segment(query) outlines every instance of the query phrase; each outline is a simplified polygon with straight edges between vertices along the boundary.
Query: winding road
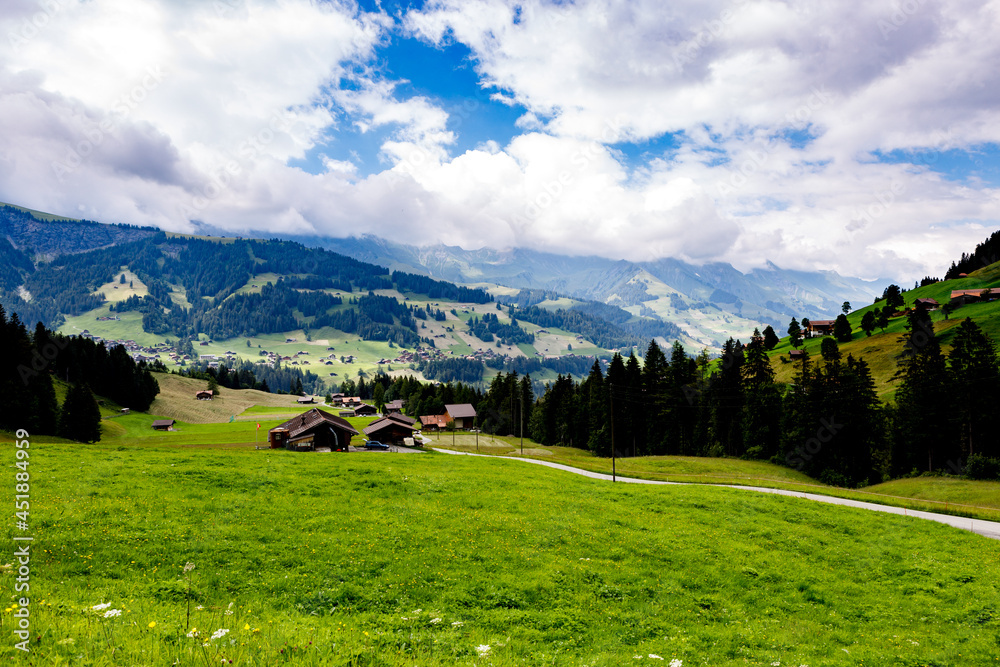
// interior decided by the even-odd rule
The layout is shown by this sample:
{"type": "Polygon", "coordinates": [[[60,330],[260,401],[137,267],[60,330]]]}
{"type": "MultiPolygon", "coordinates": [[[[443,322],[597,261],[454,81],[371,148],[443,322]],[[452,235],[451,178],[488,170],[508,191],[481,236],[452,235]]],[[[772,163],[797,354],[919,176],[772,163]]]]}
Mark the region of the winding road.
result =
{"type": "MultiPolygon", "coordinates": [[[[957,528],[970,531],[988,538],[1000,540],[1000,523],[996,522],[914,510],[823,495],[778,489],[736,485],[713,485],[708,486],[717,486],[799,498],[832,504],[912,517],[939,522],[957,528]]],[[[613,479],[611,475],[587,471],[562,464],[534,459],[501,457],[440,449],[434,447],[434,451],[447,454],[520,461],[548,467],[603,481],[615,481],[625,483],[655,485],[694,485],[690,483],[647,480],[617,476],[613,479]]]]}

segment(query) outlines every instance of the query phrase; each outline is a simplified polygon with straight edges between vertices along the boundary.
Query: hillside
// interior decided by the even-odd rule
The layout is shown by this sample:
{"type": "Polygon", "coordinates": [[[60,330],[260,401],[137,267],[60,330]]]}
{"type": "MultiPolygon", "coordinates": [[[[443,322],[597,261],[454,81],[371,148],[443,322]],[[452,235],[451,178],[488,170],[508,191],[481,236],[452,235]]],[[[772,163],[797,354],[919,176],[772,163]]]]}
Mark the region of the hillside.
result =
{"type": "MultiPolygon", "coordinates": [[[[865,314],[886,305],[881,301],[852,311],[848,316],[853,332],[851,343],[840,343],[840,352],[845,359],[849,354],[868,362],[882,398],[891,398],[897,388],[892,379],[898,368],[897,358],[902,349],[899,340],[905,329],[906,317],[893,317],[885,331],[877,329],[869,338],[861,329],[861,321],[865,314]]],[[[949,350],[956,327],[968,316],[993,340],[995,345],[1000,345],[1000,301],[994,301],[966,304],[947,315],[940,309],[931,310],[930,316],[945,353],[949,350]]],[[[973,272],[966,277],[947,280],[903,292],[907,308],[920,298],[933,298],[943,305],[949,302],[951,291],[992,288],[1000,293],[1000,261],[973,272]]],[[[775,329],[782,338],[771,354],[778,381],[791,382],[796,371],[796,364],[789,360],[790,344],[786,333],[787,321],[783,327],[775,329]]],[[[802,349],[806,349],[814,363],[821,363],[820,350],[822,338],[806,339],[802,349]]]]}
{"type": "Polygon", "coordinates": [[[421,272],[441,279],[469,283],[492,283],[520,289],[542,289],[573,297],[619,306],[637,315],[647,315],[677,325],[695,347],[707,346],[717,350],[728,337],[746,339],[754,328],[778,324],[793,314],[821,320],[839,311],[842,301],[863,302],[872,300],[888,279],[869,282],[843,277],[831,271],[804,272],[782,269],[772,263],[745,274],[722,262],[698,266],[671,258],[642,262],[617,261],[598,257],[567,257],[523,248],[466,250],[442,245],[418,248],[366,236],[339,240],[308,239],[312,243],[322,244],[357,258],[406,271],[421,272]]]}
{"type": "Polygon", "coordinates": [[[28,253],[11,245],[0,291],[0,303],[27,322],[42,321],[64,333],[127,343],[134,354],[172,366],[236,359],[297,367],[330,386],[379,372],[410,372],[429,379],[449,379],[433,368],[425,374],[425,364],[463,358],[472,364],[461,367],[462,378],[480,382],[509,363],[543,381],[559,373],[585,374],[596,356],[609,356],[611,350],[642,348],[655,336],[667,344],[682,335],[674,325],[600,304],[576,300],[566,307],[574,313],[566,328],[518,322],[486,290],[387,269],[323,249],[313,249],[294,242],[198,237],[54,218],[44,220],[25,211],[7,207],[11,238],[35,235],[43,243],[28,253]],[[496,320],[489,332],[476,323],[485,318],[496,320]]]}

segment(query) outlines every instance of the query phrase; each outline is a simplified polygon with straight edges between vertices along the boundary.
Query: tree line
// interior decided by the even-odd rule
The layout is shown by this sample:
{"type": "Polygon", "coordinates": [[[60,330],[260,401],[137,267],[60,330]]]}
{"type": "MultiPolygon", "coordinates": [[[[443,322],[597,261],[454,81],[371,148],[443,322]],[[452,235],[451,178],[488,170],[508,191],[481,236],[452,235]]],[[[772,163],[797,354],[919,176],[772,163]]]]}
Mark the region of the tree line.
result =
{"type": "Polygon", "coordinates": [[[39,322],[31,335],[15,312],[9,318],[0,306],[0,349],[5,351],[0,357],[0,430],[27,429],[31,434],[54,435],[85,442],[100,440],[100,413],[94,394],[105,396],[122,406],[139,411],[148,410],[160,388],[143,361],[137,364],[120,345],[109,349],[88,339],[57,335],[39,322]],[[56,398],[54,377],[70,385],[65,400],[60,407],[56,398]]]}
{"type": "MultiPolygon", "coordinates": [[[[979,476],[1000,472],[1000,436],[990,425],[992,411],[1000,397],[1000,373],[993,342],[970,318],[962,322],[954,338],[951,352],[944,356],[926,311],[918,307],[909,314],[906,331],[900,339],[895,403],[881,403],[867,361],[849,356],[844,360],[834,337],[824,339],[821,356],[813,360],[805,353],[799,360],[793,384],[777,384],[762,335],[756,332],[748,345],[729,339],[719,360],[711,363],[705,354],[692,359],[677,342],[666,355],[657,343],[651,341],[642,364],[634,354],[626,358],[616,354],[605,372],[597,361],[581,382],[561,374],[525,412],[527,435],[546,445],[565,445],[587,449],[600,456],[611,456],[613,445],[618,456],[664,455],[727,456],[769,461],[795,468],[827,483],[848,487],[869,484],[922,471],[988,471],[979,476]]],[[[520,394],[531,388],[530,380],[514,387],[511,377],[497,378],[484,397],[485,414],[514,414],[508,428],[499,426],[503,420],[483,421],[484,428],[519,429],[520,394]]]]}

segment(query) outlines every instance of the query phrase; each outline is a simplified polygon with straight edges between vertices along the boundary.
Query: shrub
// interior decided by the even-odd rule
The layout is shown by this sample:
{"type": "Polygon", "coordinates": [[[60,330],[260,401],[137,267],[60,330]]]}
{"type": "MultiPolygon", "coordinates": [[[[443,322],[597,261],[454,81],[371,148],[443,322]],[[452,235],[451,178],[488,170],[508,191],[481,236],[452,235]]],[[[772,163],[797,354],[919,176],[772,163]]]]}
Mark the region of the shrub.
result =
{"type": "Polygon", "coordinates": [[[968,478],[976,480],[1000,480],[1000,459],[992,458],[988,458],[974,453],[968,460],[965,471],[968,478]]]}

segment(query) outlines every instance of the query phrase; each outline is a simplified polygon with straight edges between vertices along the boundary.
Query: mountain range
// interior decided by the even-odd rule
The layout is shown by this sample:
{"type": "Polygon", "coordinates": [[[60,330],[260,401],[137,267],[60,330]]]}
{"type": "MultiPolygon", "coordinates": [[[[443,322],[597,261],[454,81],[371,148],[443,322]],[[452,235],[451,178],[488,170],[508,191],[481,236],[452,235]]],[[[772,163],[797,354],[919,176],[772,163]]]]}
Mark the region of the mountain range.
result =
{"type": "Polygon", "coordinates": [[[676,324],[690,339],[704,345],[718,346],[730,336],[746,339],[753,329],[770,324],[782,333],[791,318],[834,319],[846,300],[856,307],[872,302],[892,279],[869,281],[841,276],[833,271],[793,271],[770,264],[745,274],[727,263],[692,264],[681,260],[667,258],[649,262],[633,262],[592,256],[570,257],[521,248],[468,250],[442,244],[420,247],[391,242],[372,235],[342,239],[299,238],[304,244],[324,247],[366,262],[462,284],[501,285],[524,290],[543,290],[573,298],[597,301],[622,308],[636,315],[652,317],[676,324]]]}

